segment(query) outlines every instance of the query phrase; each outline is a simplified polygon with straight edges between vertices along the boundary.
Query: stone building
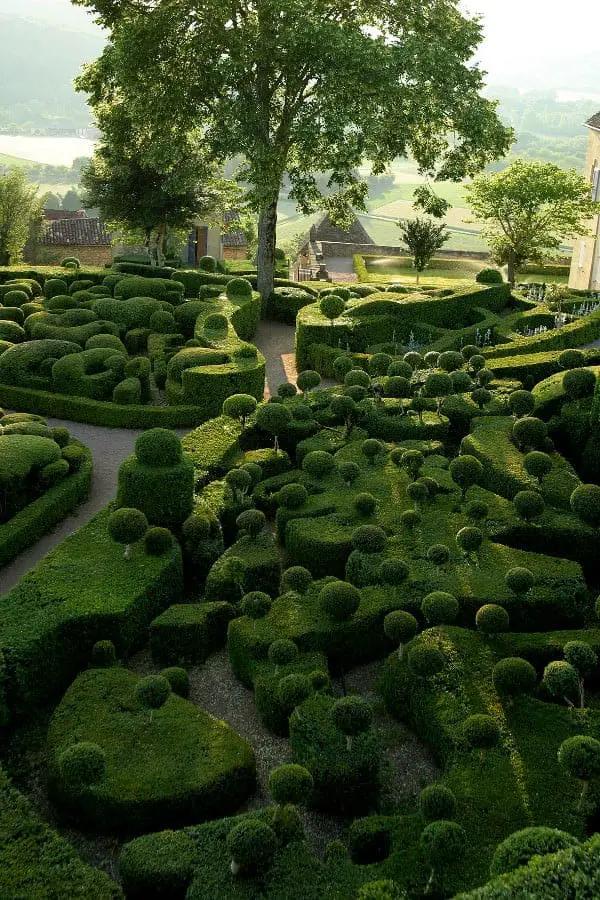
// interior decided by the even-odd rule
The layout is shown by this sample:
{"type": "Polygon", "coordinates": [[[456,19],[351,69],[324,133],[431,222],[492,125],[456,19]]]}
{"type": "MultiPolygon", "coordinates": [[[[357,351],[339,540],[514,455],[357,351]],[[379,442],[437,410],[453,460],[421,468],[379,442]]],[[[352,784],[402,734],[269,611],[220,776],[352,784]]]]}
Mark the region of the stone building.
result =
{"type": "MultiPolygon", "coordinates": [[[[600,290],[600,216],[596,216],[589,224],[591,234],[576,241],[573,253],[569,282],[569,287],[582,290],[600,290]]],[[[600,201],[600,111],[585,123],[589,130],[588,145],[585,167],[585,173],[589,178],[591,185],[592,199],[600,201]]]]}
{"type": "Polygon", "coordinates": [[[73,256],[78,258],[83,265],[102,266],[112,263],[112,253],[111,240],[102,221],[97,218],[81,217],[74,213],[75,218],[61,218],[48,221],[45,232],[41,238],[38,253],[45,265],[59,264],[65,257],[73,256]]]}

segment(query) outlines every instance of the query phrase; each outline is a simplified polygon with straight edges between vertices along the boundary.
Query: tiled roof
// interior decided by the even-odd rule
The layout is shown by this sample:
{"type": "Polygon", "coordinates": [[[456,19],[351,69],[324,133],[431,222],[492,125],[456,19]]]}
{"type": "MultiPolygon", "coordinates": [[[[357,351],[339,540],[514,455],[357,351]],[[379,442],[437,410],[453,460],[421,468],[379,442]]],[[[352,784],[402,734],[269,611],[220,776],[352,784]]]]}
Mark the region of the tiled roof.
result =
{"type": "Polygon", "coordinates": [[[592,128],[600,131],[600,112],[598,112],[589,119],[586,123],[586,125],[592,128]]]}
{"type": "Polygon", "coordinates": [[[74,211],[54,209],[44,209],[44,219],[50,221],[86,218],[86,214],[85,210],[74,211]]]}
{"type": "Polygon", "coordinates": [[[110,235],[106,232],[104,224],[100,219],[89,218],[73,218],[65,220],[50,221],[45,234],[41,242],[46,245],[75,246],[110,246],[110,235]]]}
{"type": "Polygon", "coordinates": [[[229,231],[223,233],[222,240],[224,247],[247,247],[248,243],[246,234],[242,231],[229,231]]]}

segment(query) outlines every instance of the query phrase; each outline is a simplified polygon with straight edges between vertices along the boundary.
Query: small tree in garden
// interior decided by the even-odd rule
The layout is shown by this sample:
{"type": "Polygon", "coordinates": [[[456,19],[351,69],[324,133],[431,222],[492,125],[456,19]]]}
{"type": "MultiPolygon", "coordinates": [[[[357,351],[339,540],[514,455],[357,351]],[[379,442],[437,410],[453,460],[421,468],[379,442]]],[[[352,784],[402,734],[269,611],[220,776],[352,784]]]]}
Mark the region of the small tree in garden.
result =
{"type": "Polygon", "coordinates": [[[441,880],[445,868],[446,868],[464,855],[467,843],[467,836],[464,828],[455,822],[444,820],[439,820],[429,823],[421,834],[420,843],[421,850],[430,867],[430,876],[424,893],[428,893],[432,891],[436,879],[441,880]]]}
{"type": "Polygon", "coordinates": [[[373,713],[370,704],[362,698],[357,696],[348,696],[337,701],[332,708],[332,715],[334,723],[337,729],[346,735],[346,745],[349,752],[352,747],[352,741],[354,737],[369,730],[372,723],[373,713]]]}
{"type": "MultiPolygon", "coordinates": [[[[420,472],[425,460],[423,453],[418,450],[407,450],[403,452],[400,450],[400,457],[399,461],[401,466],[406,469],[410,477],[414,482],[419,476],[420,472]]],[[[396,462],[395,457],[392,461],[396,462]]]]}
{"type": "Polygon", "coordinates": [[[451,555],[450,550],[445,544],[434,544],[429,547],[427,551],[427,558],[429,562],[441,568],[449,562],[451,555]]]}
{"type": "Polygon", "coordinates": [[[513,567],[505,574],[505,582],[508,588],[520,598],[522,598],[530,591],[534,584],[534,577],[532,572],[528,569],[524,567],[513,567]]]}
{"type": "Polygon", "coordinates": [[[108,527],[110,535],[116,542],[124,545],[125,549],[124,553],[125,559],[130,560],[132,555],[130,545],[142,539],[148,529],[148,521],[145,515],[139,510],[132,508],[122,508],[114,511],[109,518],[108,527]]]}
{"type": "Polygon", "coordinates": [[[312,776],[308,770],[299,764],[284,764],[273,770],[270,774],[268,784],[271,795],[277,805],[273,821],[275,827],[281,819],[284,806],[288,804],[299,805],[308,805],[314,785],[312,776]]]}
{"type": "Polygon", "coordinates": [[[330,320],[332,332],[332,336],[334,332],[334,326],[335,320],[341,316],[345,309],[345,303],[342,298],[335,294],[329,294],[321,299],[320,304],[320,311],[326,318],[330,320]]]}
{"type": "Polygon", "coordinates": [[[445,658],[443,652],[438,648],[426,645],[421,645],[410,649],[408,656],[408,662],[410,670],[418,677],[429,678],[441,672],[445,664],[445,658]]]}
{"type": "Polygon", "coordinates": [[[480,482],[483,476],[484,472],[482,464],[476,457],[469,455],[462,455],[451,461],[449,468],[450,474],[452,479],[461,490],[463,503],[465,501],[467,492],[470,487],[480,482]]]}
{"type": "Polygon", "coordinates": [[[305,594],[313,582],[313,577],[309,570],[301,566],[292,566],[284,571],[281,578],[280,587],[281,594],[291,591],[301,594],[305,594]]]}
{"type": "Polygon", "coordinates": [[[562,850],[578,846],[579,841],[572,835],[554,828],[543,826],[531,826],[511,834],[499,845],[494,852],[490,869],[490,874],[492,878],[512,872],[528,864],[532,858],[557,853],[562,850]]]}
{"type": "Polygon", "coordinates": [[[525,470],[529,475],[537,479],[538,482],[541,486],[544,477],[552,471],[552,461],[549,455],[540,451],[532,451],[525,456],[523,462],[525,470]]]}
{"type": "MultiPolygon", "coordinates": [[[[330,404],[331,413],[337,418],[342,418],[345,426],[345,440],[349,437],[354,427],[358,413],[356,403],[351,397],[344,395],[334,394],[331,399],[330,404]]],[[[347,463],[341,465],[349,465],[347,463]]]]}
{"type": "Polygon", "coordinates": [[[96,784],[104,778],[106,771],[106,756],[104,751],[98,744],[88,741],[84,741],[71,745],[62,751],[58,759],[58,765],[61,776],[68,787],[79,790],[96,784]]]}
{"type": "Polygon", "coordinates": [[[268,650],[268,658],[271,663],[275,665],[275,674],[277,675],[279,670],[279,666],[287,665],[296,660],[299,654],[297,645],[292,641],[288,639],[280,639],[271,643],[268,650]]]}
{"type": "Polygon", "coordinates": [[[522,694],[530,693],[534,689],[537,679],[536,671],[528,661],[519,657],[508,657],[499,661],[494,667],[492,674],[492,679],[495,687],[499,694],[510,700],[522,694]]]}
{"type": "Polygon", "coordinates": [[[233,875],[255,872],[262,872],[268,869],[272,862],[277,848],[277,838],[273,829],[265,823],[259,820],[249,819],[239,824],[232,829],[227,836],[227,845],[231,858],[230,870],[233,875]]]}
{"type": "Polygon", "coordinates": [[[293,711],[313,693],[313,687],[311,681],[307,676],[300,673],[291,673],[280,680],[278,687],[278,694],[280,702],[285,713],[289,717],[293,711]]]}
{"type": "Polygon", "coordinates": [[[259,407],[256,420],[258,427],[270,434],[274,437],[274,447],[276,454],[279,449],[279,439],[282,433],[290,424],[292,418],[289,409],[281,403],[264,404],[263,406],[259,407]]]}
{"type": "Polygon", "coordinates": [[[384,622],[384,632],[389,639],[398,645],[397,655],[400,660],[403,660],[404,645],[414,637],[418,629],[418,623],[415,617],[411,614],[402,610],[396,610],[386,615],[384,622]]]}
{"type": "Polygon", "coordinates": [[[437,224],[431,219],[416,217],[412,219],[400,220],[398,226],[401,232],[402,240],[410,252],[413,260],[413,266],[417,273],[415,283],[419,283],[421,273],[427,266],[436,251],[440,249],[450,239],[450,233],[446,229],[444,224],[437,224]]]}
{"type": "Polygon", "coordinates": [[[256,539],[263,530],[266,524],[266,517],[260,510],[254,509],[250,509],[243,512],[237,517],[236,522],[237,527],[240,531],[244,531],[252,539],[256,539]]]}
{"type": "Polygon", "coordinates": [[[321,382],[321,377],[318,372],[311,370],[305,370],[298,375],[297,382],[298,389],[303,392],[304,400],[308,400],[308,395],[310,391],[319,386],[321,382]]]}
{"type": "Polygon", "coordinates": [[[478,528],[474,526],[465,526],[457,533],[456,538],[457,544],[463,551],[468,560],[477,555],[477,551],[479,550],[483,542],[483,532],[478,528]]]}
{"type": "Polygon", "coordinates": [[[225,480],[233,492],[235,505],[243,503],[249,490],[252,486],[252,477],[250,473],[241,467],[232,469],[225,475],[225,480]]]}
{"type": "Polygon", "coordinates": [[[360,591],[352,585],[343,581],[334,581],[325,585],[321,590],[319,596],[319,602],[325,613],[334,620],[339,622],[347,620],[358,610],[361,598],[360,591]]]}
{"type": "Polygon", "coordinates": [[[414,481],[409,484],[406,489],[407,496],[413,501],[415,510],[419,510],[423,507],[429,496],[429,492],[426,485],[419,481],[414,481]]]}
{"type": "Polygon", "coordinates": [[[578,811],[582,811],[589,787],[590,779],[600,776],[600,742],[592,737],[583,735],[576,735],[565,740],[561,745],[558,752],[558,761],[568,774],[582,782],[582,789],[578,805],[578,811]]]}
{"type": "Polygon", "coordinates": [[[384,447],[380,441],[373,438],[368,438],[361,445],[361,449],[363,454],[371,465],[374,465],[377,457],[384,452],[384,447]]]}
{"type": "Polygon", "coordinates": [[[422,815],[428,822],[440,820],[453,820],[456,815],[457,802],[454,793],[448,788],[441,784],[433,784],[424,788],[419,795],[418,800],[418,805],[422,815]]]}
{"type": "Polygon", "coordinates": [[[239,419],[243,427],[245,427],[247,418],[256,410],[257,402],[253,396],[246,394],[238,394],[227,397],[223,404],[223,414],[232,418],[239,419]]]}
{"type": "Polygon", "coordinates": [[[442,591],[434,591],[427,595],[423,600],[421,606],[422,613],[429,624],[435,626],[450,624],[456,620],[459,612],[459,605],[458,601],[452,594],[442,591]]]}
{"type": "Polygon", "coordinates": [[[595,652],[591,646],[582,641],[571,641],[566,643],[563,649],[566,662],[571,665],[576,672],[578,677],[578,687],[580,706],[583,709],[585,705],[585,691],[584,684],[585,678],[591,675],[595,670],[597,666],[598,660],[595,652]]]}
{"type": "Polygon", "coordinates": [[[143,708],[150,710],[150,724],[152,720],[154,710],[159,709],[165,704],[171,693],[171,686],[168,680],[162,675],[150,675],[140,679],[136,685],[135,690],[136,696],[143,708]]]}
{"type": "Polygon", "coordinates": [[[538,418],[530,416],[525,416],[518,419],[513,426],[512,437],[516,445],[523,451],[527,449],[537,449],[543,445],[547,435],[547,424],[538,418]]]}
{"type": "Polygon", "coordinates": [[[468,747],[479,751],[480,757],[483,760],[485,751],[494,747],[500,742],[500,730],[498,724],[491,716],[483,714],[475,714],[468,717],[463,724],[463,739],[468,747]]]}
{"type": "Polygon", "coordinates": [[[566,372],[562,382],[564,391],[570,399],[578,403],[587,397],[591,397],[594,393],[596,382],[596,377],[593,370],[585,368],[579,368],[566,372]]]}
{"type": "Polygon", "coordinates": [[[573,707],[575,698],[579,695],[579,680],[576,670],[565,660],[554,660],[547,665],[544,670],[542,682],[545,687],[553,697],[564,700],[569,707],[573,707]]]}
{"type": "Polygon", "coordinates": [[[529,522],[543,514],[545,508],[545,504],[542,496],[537,491],[519,491],[513,499],[514,508],[518,516],[525,521],[529,522]]]}
{"type": "Polygon", "coordinates": [[[535,398],[531,392],[523,390],[519,390],[510,394],[508,402],[510,411],[518,418],[531,415],[535,408],[535,398]]]}
{"type": "Polygon", "coordinates": [[[586,523],[594,527],[600,526],[600,486],[593,484],[583,484],[576,487],[570,498],[570,505],[573,512],[586,523]]]}
{"type": "Polygon", "coordinates": [[[492,401],[492,393],[485,388],[479,387],[471,392],[471,398],[481,411],[486,405],[492,401]]]}
{"type": "Polygon", "coordinates": [[[509,616],[507,611],[502,607],[496,604],[486,604],[479,609],[476,615],[476,628],[488,637],[493,637],[500,633],[508,631],[509,627],[509,616]]]}

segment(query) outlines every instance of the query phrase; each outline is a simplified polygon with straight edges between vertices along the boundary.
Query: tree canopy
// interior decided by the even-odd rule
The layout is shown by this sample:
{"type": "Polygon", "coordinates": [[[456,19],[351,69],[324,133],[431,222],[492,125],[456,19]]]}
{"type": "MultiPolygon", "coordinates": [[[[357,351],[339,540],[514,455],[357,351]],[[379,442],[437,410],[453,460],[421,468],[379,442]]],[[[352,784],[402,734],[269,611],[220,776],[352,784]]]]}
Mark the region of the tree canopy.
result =
{"type": "Polygon", "coordinates": [[[562,241],[588,233],[586,222],[600,208],[600,204],[592,202],[589,182],[573,170],[563,170],[553,164],[517,160],[501,173],[479,174],[466,189],[469,205],[475,217],[484,224],[484,234],[491,246],[497,261],[502,264],[509,263],[508,281],[513,284],[519,266],[529,259],[539,261],[558,249],[562,241]]]}
{"type": "Polygon", "coordinates": [[[19,262],[28,239],[38,237],[41,232],[45,197],[37,197],[38,186],[29,184],[26,173],[21,167],[15,167],[4,175],[0,174],[0,266],[19,262]]]}
{"type": "MultiPolygon", "coordinates": [[[[218,160],[243,155],[239,177],[249,184],[248,203],[259,215],[259,288],[264,297],[272,291],[278,198],[285,173],[301,212],[324,208],[342,225],[353,207],[363,208],[367,188],[355,170],[365,160],[371,160],[373,174],[382,173],[392,159],[411,153],[429,180],[459,180],[478,171],[509,148],[512,132],[498,120],[493,102],[482,97],[482,72],[470,61],[481,39],[481,23],[460,14],[457,0],[316,0],[308,6],[303,0],[204,0],[181,0],[175,5],[167,0],[73,0],[95,11],[111,35],[102,56],[77,80],[96,110],[124,98],[129,115],[147,135],[146,152],[163,165],[196,128],[198,141],[218,160]],[[328,171],[330,195],[323,197],[316,175],[328,171]]],[[[425,186],[417,198],[424,206],[439,212],[439,199],[425,186]]]]}
{"type": "Polygon", "coordinates": [[[401,220],[398,224],[400,228],[403,241],[413,257],[413,265],[417,272],[417,284],[419,281],[420,273],[426,268],[434,253],[444,245],[450,239],[450,233],[446,230],[444,225],[437,224],[430,219],[417,217],[413,219],[401,220]]]}

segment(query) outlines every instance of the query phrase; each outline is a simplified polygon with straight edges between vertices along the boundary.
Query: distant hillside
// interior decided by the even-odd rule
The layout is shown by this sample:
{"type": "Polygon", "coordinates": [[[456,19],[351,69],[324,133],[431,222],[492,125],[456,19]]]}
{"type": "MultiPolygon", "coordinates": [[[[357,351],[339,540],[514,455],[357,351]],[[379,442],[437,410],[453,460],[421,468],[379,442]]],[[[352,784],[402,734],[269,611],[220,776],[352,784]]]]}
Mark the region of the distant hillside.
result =
{"type": "Polygon", "coordinates": [[[0,14],[0,130],[22,132],[30,128],[72,129],[88,126],[91,117],[83,97],[75,93],[72,83],[83,63],[93,60],[102,51],[103,39],[101,31],[76,31],[49,23],[0,14]]]}

